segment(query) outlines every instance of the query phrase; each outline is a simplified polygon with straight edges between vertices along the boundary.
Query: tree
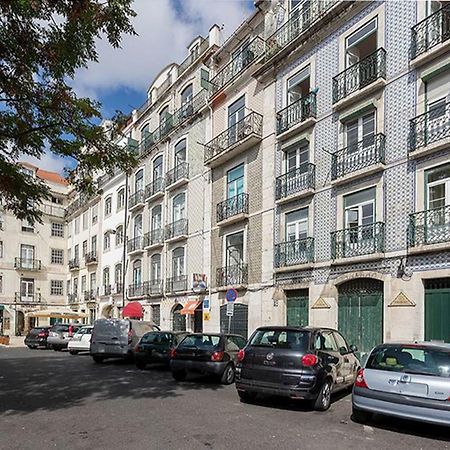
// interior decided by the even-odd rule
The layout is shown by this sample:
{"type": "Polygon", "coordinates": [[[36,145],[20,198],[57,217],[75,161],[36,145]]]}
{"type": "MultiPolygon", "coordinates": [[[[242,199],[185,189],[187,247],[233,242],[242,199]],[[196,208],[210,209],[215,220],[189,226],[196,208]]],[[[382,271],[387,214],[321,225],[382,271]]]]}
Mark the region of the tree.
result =
{"type": "Polygon", "coordinates": [[[96,191],[94,174],[100,172],[110,172],[115,169],[128,170],[137,163],[135,156],[117,145],[115,139],[120,132],[122,115],[113,118],[113,126],[108,132],[100,124],[100,104],[87,98],[79,98],[69,85],[77,70],[97,61],[96,40],[106,38],[113,47],[118,48],[123,34],[135,35],[130,20],[135,14],[131,7],[132,0],[0,0],[0,200],[4,207],[12,211],[18,219],[40,220],[39,203],[50,194],[42,182],[33,179],[22,173],[17,163],[23,155],[40,156],[47,150],[57,155],[76,159],[77,167],[67,172],[68,178],[80,192],[91,194],[96,191]]]}

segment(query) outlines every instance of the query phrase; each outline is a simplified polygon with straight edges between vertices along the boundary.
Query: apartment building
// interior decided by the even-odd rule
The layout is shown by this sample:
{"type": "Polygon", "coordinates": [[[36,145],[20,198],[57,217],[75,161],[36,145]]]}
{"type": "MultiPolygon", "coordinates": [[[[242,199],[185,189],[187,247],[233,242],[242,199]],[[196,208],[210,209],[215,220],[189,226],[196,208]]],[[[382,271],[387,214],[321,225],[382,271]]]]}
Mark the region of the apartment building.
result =
{"type": "Polygon", "coordinates": [[[31,177],[41,179],[50,188],[50,199],[42,201],[42,223],[32,224],[25,220],[18,220],[10,211],[0,209],[0,334],[12,336],[23,334],[34,325],[49,325],[50,317],[37,317],[37,313],[51,309],[54,311],[63,310],[66,304],[65,291],[67,259],[66,248],[67,231],[64,219],[64,209],[67,203],[67,182],[59,174],[43,170],[29,163],[21,163],[22,171],[31,177]]]}

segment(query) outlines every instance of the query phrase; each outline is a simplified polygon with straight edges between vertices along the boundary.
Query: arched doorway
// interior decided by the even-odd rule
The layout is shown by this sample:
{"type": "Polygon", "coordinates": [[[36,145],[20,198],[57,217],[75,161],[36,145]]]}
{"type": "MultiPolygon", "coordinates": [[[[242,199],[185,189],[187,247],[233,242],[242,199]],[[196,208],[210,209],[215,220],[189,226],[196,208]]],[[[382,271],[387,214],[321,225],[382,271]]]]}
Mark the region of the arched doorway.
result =
{"type": "Polygon", "coordinates": [[[23,334],[25,326],[25,317],[23,312],[21,311],[17,311],[16,324],[16,335],[19,336],[23,334]]]}
{"type": "Polygon", "coordinates": [[[186,316],[181,314],[181,311],[183,308],[181,304],[177,304],[174,308],[172,313],[172,317],[173,331],[186,331],[186,316]]]}
{"type": "Polygon", "coordinates": [[[232,333],[241,335],[246,338],[248,337],[248,306],[244,304],[236,303],[234,306],[234,313],[231,319],[226,315],[227,305],[225,304],[220,307],[220,329],[222,333],[227,333],[229,328],[229,332],[232,333]]]}
{"type": "Polygon", "coordinates": [[[356,345],[359,352],[364,353],[368,352],[376,345],[383,341],[383,282],[379,280],[370,278],[358,278],[343,283],[338,286],[338,329],[344,335],[347,340],[349,345],[356,345]]]}
{"type": "Polygon", "coordinates": [[[194,313],[194,332],[197,333],[202,333],[203,331],[203,307],[201,302],[196,309],[194,313]]]}

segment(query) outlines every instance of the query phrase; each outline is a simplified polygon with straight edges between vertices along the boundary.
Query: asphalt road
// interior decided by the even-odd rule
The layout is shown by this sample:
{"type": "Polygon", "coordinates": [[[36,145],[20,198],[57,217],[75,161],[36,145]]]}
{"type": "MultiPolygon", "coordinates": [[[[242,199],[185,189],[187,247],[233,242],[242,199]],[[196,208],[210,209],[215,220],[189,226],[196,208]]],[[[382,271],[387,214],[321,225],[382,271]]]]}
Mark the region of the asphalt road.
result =
{"type": "Polygon", "coordinates": [[[350,418],[351,403],[349,394],[335,399],[329,411],[322,413],[312,411],[302,403],[271,398],[257,404],[241,404],[233,386],[222,386],[209,379],[197,378],[181,383],[172,380],[170,373],[158,367],[139,372],[133,365],[112,361],[96,366],[89,356],[76,356],[44,350],[37,350],[0,348],[0,450],[25,449],[165,449],[306,449],[450,449],[450,429],[377,417],[369,424],[364,426],[352,422],[350,418]]]}

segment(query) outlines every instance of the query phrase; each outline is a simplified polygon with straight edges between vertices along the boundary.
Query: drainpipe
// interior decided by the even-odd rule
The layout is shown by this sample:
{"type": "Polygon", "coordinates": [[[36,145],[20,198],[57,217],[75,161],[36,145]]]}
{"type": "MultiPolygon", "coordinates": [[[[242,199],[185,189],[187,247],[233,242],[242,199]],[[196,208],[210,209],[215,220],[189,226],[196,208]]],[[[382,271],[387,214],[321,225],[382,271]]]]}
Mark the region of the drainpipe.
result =
{"type": "Polygon", "coordinates": [[[122,267],[122,311],[125,306],[126,296],[126,283],[127,261],[127,239],[128,217],[128,207],[129,185],[129,174],[130,173],[126,172],[125,177],[125,193],[124,216],[124,227],[123,244],[122,267]]]}

